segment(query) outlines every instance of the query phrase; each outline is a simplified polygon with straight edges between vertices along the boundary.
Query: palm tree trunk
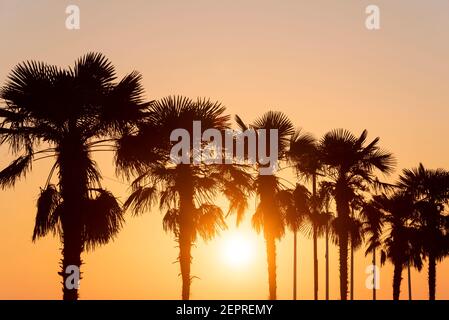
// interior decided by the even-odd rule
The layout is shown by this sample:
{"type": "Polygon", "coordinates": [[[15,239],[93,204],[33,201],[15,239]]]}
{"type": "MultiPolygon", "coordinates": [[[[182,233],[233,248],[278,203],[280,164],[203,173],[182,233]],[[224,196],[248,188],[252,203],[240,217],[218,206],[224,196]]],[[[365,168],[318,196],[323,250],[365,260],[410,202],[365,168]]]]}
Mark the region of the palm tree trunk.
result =
{"type": "Polygon", "coordinates": [[[430,252],[429,256],[428,275],[429,295],[429,300],[435,300],[436,284],[436,259],[434,254],[430,252]]]}
{"type": "Polygon", "coordinates": [[[352,239],[351,238],[350,259],[350,300],[354,300],[354,248],[352,243],[352,239]]]}
{"type": "Polygon", "coordinates": [[[293,267],[293,300],[297,300],[297,233],[296,229],[293,233],[294,237],[294,242],[293,267]]]}
{"type": "Polygon", "coordinates": [[[180,224],[179,231],[179,250],[180,248],[179,259],[182,281],[182,300],[190,300],[191,270],[191,245],[192,245],[190,233],[184,225],[180,224]]]}
{"type": "Polygon", "coordinates": [[[408,273],[408,295],[410,302],[412,299],[412,290],[411,277],[411,273],[410,260],[407,265],[408,273]]]}
{"type": "Polygon", "coordinates": [[[344,233],[340,235],[339,244],[339,249],[340,271],[340,294],[341,300],[347,300],[348,284],[348,272],[347,268],[348,260],[348,235],[345,231],[344,233]]]}
{"type": "Polygon", "coordinates": [[[265,232],[266,247],[267,253],[268,272],[269,288],[269,300],[276,300],[276,250],[275,237],[269,232],[265,232]]]}
{"type": "MultiPolygon", "coordinates": [[[[353,241],[352,237],[350,237],[350,300],[354,300],[354,248],[353,241]]],[[[355,217],[354,216],[354,209],[355,208],[351,207],[351,218],[355,217]]]]}
{"type": "Polygon", "coordinates": [[[89,162],[88,154],[80,141],[76,136],[71,136],[58,147],[59,177],[60,187],[64,205],[64,211],[61,218],[63,244],[61,266],[61,272],[63,288],[63,300],[77,300],[79,283],[81,279],[81,274],[80,269],[82,264],[81,257],[84,247],[82,236],[83,229],[82,222],[82,211],[83,205],[88,197],[88,189],[87,166],[89,162]]]}
{"type": "Polygon", "coordinates": [[[400,294],[400,289],[402,278],[402,263],[398,262],[397,261],[394,265],[393,282],[393,300],[399,300],[400,294]]]}
{"type": "Polygon", "coordinates": [[[179,259],[182,282],[182,300],[190,300],[191,272],[191,266],[192,258],[191,251],[193,239],[194,225],[193,216],[195,208],[193,200],[193,188],[190,169],[188,165],[181,164],[179,168],[179,176],[180,204],[179,211],[180,209],[179,224],[179,259]]]}
{"type": "Polygon", "coordinates": [[[329,226],[326,226],[325,242],[325,263],[326,281],[325,285],[326,289],[326,300],[329,300],[329,229],[328,231],[329,226]]]}
{"type": "MultiPolygon", "coordinates": [[[[314,268],[314,300],[318,300],[318,254],[317,245],[318,247],[317,240],[318,237],[317,232],[317,227],[315,221],[313,224],[313,246],[314,268]]],[[[313,192],[313,199],[316,199],[316,191],[317,183],[316,174],[315,172],[312,176],[313,192]]],[[[314,216],[317,214],[315,205],[313,208],[314,213],[313,211],[314,216]]]]}
{"type": "Polygon", "coordinates": [[[376,298],[376,293],[377,287],[376,289],[377,284],[377,280],[376,278],[377,274],[376,263],[376,250],[377,249],[373,248],[372,265],[373,263],[373,299],[375,302],[376,298]]]}
{"type": "Polygon", "coordinates": [[[65,219],[63,230],[63,244],[61,266],[61,272],[59,272],[63,280],[63,300],[78,300],[78,294],[79,282],[81,279],[81,272],[79,271],[82,264],[81,258],[81,254],[83,250],[83,247],[81,239],[81,233],[78,228],[70,227],[66,226],[71,224],[68,219],[65,219]],[[77,271],[71,268],[77,269],[77,271]]]}
{"type": "Polygon", "coordinates": [[[340,277],[340,296],[341,300],[347,300],[348,288],[348,240],[349,236],[348,229],[344,226],[347,226],[349,218],[350,210],[347,194],[348,193],[346,183],[343,179],[342,181],[338,180],[336,187],[336,193],[335,197],[338,217],[341,221],[341,225],[338,236],[339,238],[339,255],[340,277]]]}

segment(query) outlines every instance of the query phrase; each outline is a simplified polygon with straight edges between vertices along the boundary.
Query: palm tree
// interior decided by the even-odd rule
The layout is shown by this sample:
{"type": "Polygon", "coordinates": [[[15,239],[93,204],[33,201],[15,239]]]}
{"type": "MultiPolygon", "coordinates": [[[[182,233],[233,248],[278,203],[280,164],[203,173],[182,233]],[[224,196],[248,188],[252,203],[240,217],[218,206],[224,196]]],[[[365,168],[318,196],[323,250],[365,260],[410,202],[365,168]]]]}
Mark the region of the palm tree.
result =
{"type": "MultiPolygon", "coordinates": [[[[269,293],[269,297],[272,301],[276,299],[276,240],[281,238],[284,234],[285,222],[278,194],[283,188],[279,178],[274,173],[271,175],[263,175],[259,173],[255,180],[255,190],[259,201],[255,213],[252,218],[252,222],[253,226],[257,232],[263,231],[266,244],[268,271],[269,293]]],[[[286,152],[288,148],[290,136],[294,133],[294,129],[293,125],[286,115],[280,112],[275,112],[271,111],[264,114],[253,123],[250,128],[256,130],[262,129],[269,130],[277,130],[278,136],[277,146],[278,151],[277,160],[285,160],[286,152]]],[[[238,124],[242,130],[247,130],[248,126],[237,116],[236,119],[238,124]]],[[[271,151],[268,146],[271,144],[271,140],[267,145],[266,149],[271,156],[271,151]]],[[[257,166],[259,169],[263,166],[257,158],[257,166]]]]}
{"type": "Polygon", "coordinates": [[[428,276],[429,300],[435,300],[436,286],[436,266],[437,262],[442,260],[448,253],[448,248],[445,234],[449,219],[445,211],[445,206],[448,202],[449,198],[449,172],[442,169],[431,170],[425,168],[421,163],[418,167],[410,170],[405,169],[400,177],[399,186],[414,198],[416,210],[418,216],[417,221],[423,243],[423,248],[425,255],[429,262],[428,267],[428,276]]]}
{"type": "Polygon", "coordinates": [[[348,251],[348,244],[350,220],[350,203],[356,190],[364,190],[378,183],[378,180],[373,173],[377,170],[383,173],[390,173],[393,169],[394,160],[391,154],[380,149],[378,145],[379,137],[366,145],[367,131],[363,131],[359,137],[354,136],[351,132],[343,129],[337,129],[327,133],[321,140],[319,146],[320,155],[325,168],[326,176],[335,184],[335,197],[337,212],[337,217],[334,222],[339,233],[338,239],[339,249],[340,279],[340,296],[342,300],[346,300],[348,291],[348,271],[347,267],[348,251]]]}
{"type": "Polygon", "coordinates": [[[314,299],[318,300],[318,242],[319,225],[316,223],[319,221],[317,203],[317,176],[321,170],[322,166],[319,153],[317,147],[317,143],[314,137],[308,133],[304,133],[299,130],[292,135],[290,142],[290,147],[287,154],[289,162],[293,163],[294,166],[298,175],[312,180],[312,205],[310,213],[311,215],[313,246],[314,280],[314,299]]]}
{"type": "Polygon", "coordinates": [[[362,222],[356,214],[356,210],[358,212],[363,204],[363,198],[359,195],[355,195],[350,204],[351,210],[350,223],[348,226],[349,231],[350,247],[350,300],[354,300],[354,294],[355,296],[354,287],[354,270],[355,266],[354,255],[355,251],[360,248],[363,243],[364,239],[364,231],[362,222]]]}
{"type": "Polygon", "coordinates": [[[40,62],[30,61],[19,64],[11,72],[6,83],[0,91],[0,96],[7,104],[0,109],[0,116],[3,120],[0,129],[1,140],[3,144],[8,144],[13,154],[20,156],[0,172],[0,184],[2,188],[11,187],[31,169],[33,161],[49,158],[55,158],[55,162],[50,172],[46,183],[40,194],[37,204],[36,224],[34,230],[33,239],[44,236],[51,231],[60,235],[63,248],[60,274],[63,279],[63,299],[76,300],[78,296],[78,286],[68,287],[67,280],[70,275],[67,271],[70,265],[80,269],[82,252],[108,242],[119,230],[122,224],[122,210],[111,193],[101,188],[100,182],[101,176],[95,163],[92,159],[92,152],[111,150],[110,142],[120,130],[125,130],[140,119],[147,105],[142,98],[141,75],[135,71],[116,83],[115,67],[101,54],[89,53],[77,60],[73,68],[63,69],[40,62]],[[57,185],[51,184],[51,177],[56,170],[59,181],[57,185]]]}
{"type": "Polygon", "coordinates": [[[237,212],[237,219],[239,223],[247,205],[246,201],[252,186],[251,174],[246,173],[242,166],[223,164],[192,163],[195,151],[193,145],[193,121],[200,121],[202,130],[213,129],[224,131],[229,127],[229,116],[224,114],[225,108],[218,103],[202,99],[195,101],[182,97],[168,97],[152,104],[149,115],[144,123],[139,124],[138,129],[123,136],[118,143],[117,165],[128,179],[133,173],[139,176],[132,182],[132,193],[124,204],[125,208],[133,207],[135,214],[145,212],[158,203],[160,209],[165,211],[163,222],[164,230],[173,233],[179,246],[179,260],[182,280],[182,299],[186,300],[190,298],[191,277],[192,247],[198,237],[208,240],[212,238],[226,226],[222,209],[212,203],[218,194],[224,194],[230,201],[230,211],[237,212]],[[173,144],[169,139],[174,129],[185,129],[190,135],[188,155],[190,163],[177,163],[170,158],[173,144]]]}
{"type": "Polygon", "coordinates": [[[333,223],[333,214],[330,210],[331,203],[332,197],[334,191],[333,184],[327,181],[322,181],[319,185],[316,200],[316,208],[320,214],[313,217],[317,220],[315,224],[319,226],[318,230],[321,235],[324,231],[325,239],[325,299],[329,301],[329,240],[333,233],[332,225],[333,223]]]}
{"type": "Polygon", "coordinates": [[[377,281],[376,264],[376,249],[380,247],[382,234],[384,223],[384,216],[382,210],[377,206],[375,201],[371,200],[363,205],[361,212],[363,227],[363,232],[369,235],[365,256],[371,253],[372,254],[373,276],[373,300],[376,300],[377,281]]]}
{"type": "Polygon", "coordinates": [[[372,205],[377,209],[381,210],[384,217],[384,222],[388,227],[387,234],[382,242],[381,261],[381,265],[385,264],[386,258],[390,260],[394,267],[393,278],[393,300],[399,300],[400,296],[400,290],[402,278],[402,269],[411,264],[420,271],[422,267],[422,263],[419,234],[412,224],[414,217],[414,206],[412,197],[401,192],[395,192],[390,196],[382,195],[373,197],[372,205]]]}
{"type": "Polygon", "coordinates": [[[286,189],[288,190],[281,190],[278,194],[279,203],[284,216],[286,225],[290,228],[293,233],[294,242],[293,249],[293,300],[297,300],[297,234],[303,224],[306,217],[310,216],[310,193],[306,187],[300,184],[297,184],[294,190],[286,189]]]}
{"type": "Polygon", "coordinates": [[[330,227],[332,223],[333,216],[332,213],[328,212],[327,215],[328,219],[325,228],[325,300],[329,300],[330,295],[329,294],[329,283],[330,279],[329,274],[329,243],[330,227]]]}

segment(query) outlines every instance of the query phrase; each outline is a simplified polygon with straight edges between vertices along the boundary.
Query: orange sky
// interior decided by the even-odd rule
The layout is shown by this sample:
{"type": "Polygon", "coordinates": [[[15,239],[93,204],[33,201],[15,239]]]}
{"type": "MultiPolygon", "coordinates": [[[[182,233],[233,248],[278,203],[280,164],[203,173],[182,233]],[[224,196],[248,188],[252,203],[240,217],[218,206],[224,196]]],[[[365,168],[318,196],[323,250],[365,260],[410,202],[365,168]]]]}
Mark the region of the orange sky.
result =
{"type": "MultiPolygon", "coordinates": [[[[143,73],[148,99],[155,99],[174,94],[209,97],[226,105],[230,114],[238,114],[249,121],[269,109],[283,110],[299,126],[319,137],[329,129],[343,127],[358,133],[366,127],[372,137],[381,136],[381,145],[396,154],[399,168],[416,166],[420,160],[428,167],[449,167],[449,144],[446,139],[449,114],[449,4],[448,0],[344,1],[224,1],[122,1],[0,0],[0,84],[15,64],[26,59],[36,59],[63,66],[71,65],[77,57],[89,51],[101,51],[109,57],[121,75],[136,69],[143,73]],[[364,27],[365,7],[374,3],[381,8],[381,31],[369,31],[364,27]],[[81,10],[81,30],[72,32],[65,28],[65,6],[78,3],[81,10]]],[[[179,298],[181,281],[178,276],[177,251],[173,238],[162,231],[160,212],[155,211],[137,218],[128,217],[126,225],[115,242],[85,255],[84,277],[79,295],[84,299],[152,299],[179,298]]],[[[37,194],[46,178],[51,162],[39,161],[25,180],[18,183],[15,189],[0,192],[0,251],[2,258],[0,269],[0,298],[17,299],[22,298],[57,299],[61,297],[60,278],[57,274],[60,244],[50,237],[33,244],[31,240],[37,194]]],[[[263,239],[252,231],[247,223],[237,231],[233,227],[221,237],[206,244],[199,242],[193,253],[193,274],[199,277],[192,284],[192,298],[232,298],[265,299],[268,294],[265,255],[263,239]],[[223,241],[236,231],[256,242],[254,257],[245,267],[231,267],[223,258],[223,241]]],[[[291,299],[292,257],[292,238],[289,233],[278,245],[278,298],[291,299]]],[[[299,298],[312,298],[312,242],[301,237],[299,260],[299,298]]],[[[124,199],[127,193],[126,186],[116,181],[110,156],[102,155],[98,160],[105,178],[104,185],[124,199]]],[[[370,299],[371,291],[365,288],[365,269],[370,262],[360,249],[356,257],[356,299],[370,299]]],[[[449,261],[438,265],[437,299],[449,299],[449,261]]],[[[338,298],[338,250],[331,247],[331,298],[338,298]]],[[[388,264],[382,271],[379,298],[391,298],[392,267],[388,264]]],[[[414,298],[427,298],[426,271],[413,274],[414,298]]],[[[320,298],[324,298],[324,244],[320,240],[320,298]]],[[[2,168],[12,159],[2,146],[0,161],[2,168]]],[[[403,280],[402,298],[408,294],[403,280]]]]}

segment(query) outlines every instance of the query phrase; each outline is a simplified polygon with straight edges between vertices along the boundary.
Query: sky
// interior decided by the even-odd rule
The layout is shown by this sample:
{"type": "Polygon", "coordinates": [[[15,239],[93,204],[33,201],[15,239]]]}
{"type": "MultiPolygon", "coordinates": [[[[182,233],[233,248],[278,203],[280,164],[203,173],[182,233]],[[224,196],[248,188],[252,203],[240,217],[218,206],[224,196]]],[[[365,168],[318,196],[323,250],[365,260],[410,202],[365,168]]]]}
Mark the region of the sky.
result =
{"type": "MultiPolygon", "coordinates": [[[[175,94],[191,97],[207,97],[225,104],[228,114],[238,114],[248,122],[269,110],[284,111],[296,125],[318,137],[335,128],[346,128],[357,134],[367,128],[371,140],[379,135],[381,146],[395,154],[398,170],[385,180],[394,181],[402,168],[416,167],[420,161],[430,168],[449,167],[449,143],[446,139],[449,114],[449,1],[387,0],[243,1],[155,1],[133,0],[128,1],[0,0],[0,84],[4,83],[10,70],[18,63],[27,60],[39,60],[64,67],[72,65],[77,58],[90,51],[102,52],[114,63],[120,77],[136,69],[142,73],[147,99],[152,100],[175,94]],[[380,7],[380,30],[370,31],[365,26],[365,9],[370,3],[380,7]],[[80,30],[69,30],[65,27],[66,7],[73,4],[80,7],[80,30]]],[[[80,293],[81,299],[176,299],[180,297],[181,280],[177,263],[177,248],[172,236],[163,232],[160,212],[154,211],[133,218],[128,212],[125,226],[114,242],[83,255],[84,264],[80,293]]],[[[60,299],[61,293],[59,272],[60,244],[50,237],[31,243],[37,195],[50,170],[51,161],[35,162],[32,172],[13,189],[0,191],[0,255],[0,299],[60,299]]],[[[228,220],[229,228],[219,237],[207,243],[199,241],[193,251],[193,299],[265,299],[268,295],[266,259],[263,238],[252,230],[249,221],[254,209],[254,204],[247,211],[245,223],[237,229],[233,217],[228,220]],[[236,238],[249,245],[249,258],[235,265],[227,255],[236,238]]],[[[278,297],[283,300],[292,298],[292,235],[288,233],[278,244],[278,297]]],[[[299,245],[299,299],[313,299],[312,241],[301,235],[299,245]]],[[[104,184],[123,200],[129,192],[126,182],[115,176],[111,155],[101,154],[96,157],[104,177],[104,184]]],[[[364,249],[356,253],[355,276],[355,299],[370,299],[371,291],[364,286],[371,257],[364,258],[364,249]]],[[[437,299],[449,299],[449,260],[437,267],[437,299]]],[[[339,298],[337,248],[331,245],[331,299],[339,298]]],[[[391,299],[392,267],[388,264],[381,269],[380,299],[391,299]]],[[[426,270],[420,273],[413,272],[413,298],[427,298],[426,270]]],[[[324,298],[324,242],[319,242],[320,298],[324,298]]],[[[0,147],[0,167],[6,166],[12,159],[6,147],[0,147]]],[[[407,297],[406,281],[402,282],[402,299],[407,297]]]]}

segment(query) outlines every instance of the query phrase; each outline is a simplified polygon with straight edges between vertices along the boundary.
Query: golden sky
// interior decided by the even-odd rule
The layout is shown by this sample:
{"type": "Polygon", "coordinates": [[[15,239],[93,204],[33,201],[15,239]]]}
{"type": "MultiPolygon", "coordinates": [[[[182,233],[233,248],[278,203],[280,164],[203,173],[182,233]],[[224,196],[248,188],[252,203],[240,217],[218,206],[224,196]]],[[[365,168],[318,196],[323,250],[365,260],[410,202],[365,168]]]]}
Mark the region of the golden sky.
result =
{"type": "MultiPolygon", "coordinates": [[[[122,1],[0,0],[0,83],[4,83],[7,75],[16,63],[29,59],[41,60],[62,66],[72,65],[76,58],[89,51],[102,51],[116,66],[120,76],[135,69],[143,74],[148,99],[157,99],[174,93],[194,98],[199,96],[221,101],[232,115],[237,113],[248,122],[269,109],[282,110],[299,126],[319,137],[332,128],[344,127],[358,133],[366,127],[372,137],[381,136],[381,146],[395,153],[399,168],[415,166],[421,161],[428,167],[449,167],[449,143],[446,139],[449,115],[449,4],[448,0],[344,1],[335,0],[293,1],[201,1],[122,1]],[[369,32],[365,27],[365,6],[376,3],[381,9],[381,30],[369,32]],[[78,4],[81,15],[81,29],[71,31],[65,28],[65,7],[70,4],[78,4]]],[[[171,236],[163,233],[160,212],[155,211],[136,218],[128,217],[126,225],[115,242],[84,255],[84,276],[80,290],[81,299],[179,299],[181,282],[175,244],[171,236]]],[[[38,298],[43,299],[60,299],[61,292],[59,272],[60,244],[50,237],[32,244],[31,240],[37,195],[47,176],[51,162],[40,161],[34,164],[32,172],[13,189],[0,192],[0,212],[2,216],[0,227],[0,299],[38,298]]],[[[193,252],[192,274],[197,276],[192,285],[192,299],[263,299],[268,296],[267,271],[263,238],[252,231],[248,222],[254,208],[252,204],[245,224],[239,229],[234,228],[234,220],[229,220],[230,229],[208,243],[199,242],[193,252]],[[254,244],[253,256],[245,265],[233,266],[226,260],[224,246],[237,234],[254,244]]],[[[278,298],[291,299],[292,257],[292,236],[288,234],[278,244],[278,298]]],[[[313,298],[312,241],[301,236],[299,247],[299,298],[313,298]]],[[[104,184],[124,200],[128,190],[114,175],[111,157],[102,154],[97,160],[105,177],[104,184]]],[[[361,250],[356,255],[355,278],[355,298],[371,299],[371,291],[365,288],[365,269],[370,263],[361,250]]],[[[449,261],[437,265],[437,299],[449,299],[449,261]]],[[[331,298],[338,299],[338,250],[331,246],[331,298]]],[[[377,297],[391,299],[392,267],[388,265],[381,270],[381,287],[377,297]]],[[[413,298],[427,298],[426,270],[419,274],[413,273],[413,298]]],[[[324,244],[320,239],[320,298],[324,298],[324,244]]],[[[0,147],[0,166],[5,166],[11,159],[6,148],[0,147]]],[[[407,289],[403,280],[401,297],[406,299],[407,289]]]]}

